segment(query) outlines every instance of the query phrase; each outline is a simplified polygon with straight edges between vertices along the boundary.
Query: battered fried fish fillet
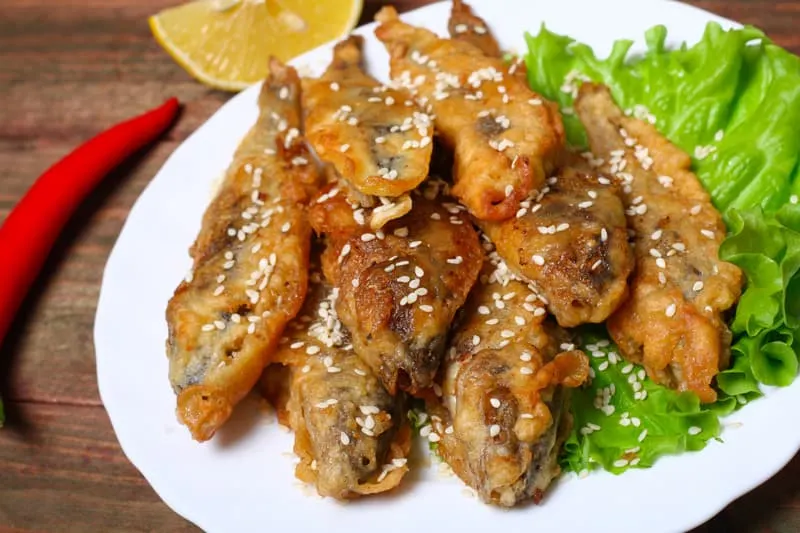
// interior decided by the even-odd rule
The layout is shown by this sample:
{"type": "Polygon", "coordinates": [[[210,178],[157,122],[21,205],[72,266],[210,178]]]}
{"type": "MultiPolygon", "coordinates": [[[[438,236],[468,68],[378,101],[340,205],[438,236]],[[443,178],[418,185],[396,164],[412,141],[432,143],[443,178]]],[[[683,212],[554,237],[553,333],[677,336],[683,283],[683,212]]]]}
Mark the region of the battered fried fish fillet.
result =
{"type": "Polygon", "coordinates": [[[585,323],[601,323],[628,297],[627,280],[634,266],[633,252],[629,246],[624,209],[616,187],[606,178],[598,176],[583,160],[575,156],[557,175],[548,179],[548,184],[537,197],[524,201],[514,218],[501,222],[479,222],[480,227],[495,245],[499,254],[516,274],[533,283],[539,293],[546,298],[549,310],[563,327],[573,327],[585,323]]]}
{"type": "Polygon", "coordinates": [[[460,478],[476,491],[484,502],[507,507],[531,498],[538,503],[549,484],[560,472],[557,461],[559,450],[571,427],[568,387],[578,387],[588,378],[589,366],[586,356],[569,343],[566,332],[545,318],[545,311],[535,294],[523,282],[502,279],[506,269],[493,266],[487,261],[479,283],[475,286],[463,311],[461,323],[457,326],[442,371],[442,398],[428,397],[427,406],[439,438],[439,452],[460,478]]]}
{"type": "Polygon", "coordinates": [[[295,476],[304,481],[315,485],[320,495],[341,499],[349,499],[390,490],[398,485],[407,470],[407,456],[410,449],[411,431],[405,418],[402,397],[391,397],[371,370],[354,354],[346,331],[338,320],[334,307],[338,292],[323,282],[319,270],[312,273],[308,297],[299,316],[288,325],[286,334],[274,359],[284,365],[283,372],[271,366],[261,381],[277,409],[280,421],[295,431],[294,451],[300,459],[295,476]]]}
{"type": "Polygon", "coordinates": [[[602,168],[622,184],[629,225],[635,232],[636,267],[631,286],[631,298],[608,321],[609,332],[627,359],[643,364],[651,378],[660,383],[674,388],[695,391],[703,402],[713,402],[717,395],[711,386],[714,376],[728,365],[731,335],[721,315],[739,299],[743,282],[742,273],[736,266],[719,259],[718,250],[726,232],[721,216],[713,206],[707,193],[691,171],[689,156],[670,143],[650,124],[624,116],[614,102],[607,87],[583,83],[574,106],[586,128],[593,153],[602,160],[602,168]]]}
{"type": "Polygon", "coordinates": [[[370,213],[356,206],[356,211],[340,194],[330,198],[328,194],[311,209],[312,225],[316,231],[327,235],[327,247],[323,255],[323,267],[326,278],[340,291],[336,306],[341,321],[351,332],[355,351],[380,378],[391,395],[401,390],[415,394],[431,386],[442,357],[450,324],[478,276],[483,254],[476,234],[461,206],[415,192],[411,212],[374,233],[367,226],[370,213]]]}
{"type": "MultiPolygon", "coordinates": [[[[451,38],[469,43],[479,49],[486,55],[490,57],[503,58],[503,53],[499,45],[485,21],[474,13],[469,5],[459,0],[453,0],[450,19],[448,21],[448,31],[451,38]]],[[[522,58],[515,58],[508,66],[507,70],[508,74],[517,76],[527,83],[527,77],[525,64],[522,58]]]]}
{"type": "Polygon", "coordinates": [[[399,20],[393,8],[385,7],[376,18],[382,23],[374,32],[390,52],[392,76],[395,84],[406,88],[428,103],[436,116],[436,129],[442,140],[455,151],[453,194],[478,218],[484,220],[503,220],[512,217],[519,208],[519,204],[535,190],[542,187],[546,176],[554,169],[565,142],[563,125],[555,107],[530,90],[526,82],[518,77],[505,74],[506,66],[501,59],[488,56],[468,42],[440,38],[428,30],[411,26],[399,20]]]}
{"type": "Polygon", "coordinates": [[[318,173],[298,132],[300,92],[299,78],[293,69],[272,60],[270,64],[271,76],[266,80],[259,99],[260,114],[256,123],[239,146],[219,192],[205,212],[201,229],[190,252],[194,261],[192,273],[177,288],[167,307],[169,378],[177,398],[177,416],[199,442],[208,440],[229,417],[233,408],[254,386],[275,348],[285,325],[299,310],[306,292],[310,233],[305,207],[320,185],[318,173]]]}
{"type": "Polygon", "coordinates": [[[433,129],[432,118],[412,100],[407,91],[385,87],[362,70],[363,37],[352,36],[336,45],[331,64],[320,79],[303,79],[303,102],[306,136],[320,158],[331,163],[342,178],[361,194],[396,198],[412,190],[427,177],[431,157],[433,129]]]}

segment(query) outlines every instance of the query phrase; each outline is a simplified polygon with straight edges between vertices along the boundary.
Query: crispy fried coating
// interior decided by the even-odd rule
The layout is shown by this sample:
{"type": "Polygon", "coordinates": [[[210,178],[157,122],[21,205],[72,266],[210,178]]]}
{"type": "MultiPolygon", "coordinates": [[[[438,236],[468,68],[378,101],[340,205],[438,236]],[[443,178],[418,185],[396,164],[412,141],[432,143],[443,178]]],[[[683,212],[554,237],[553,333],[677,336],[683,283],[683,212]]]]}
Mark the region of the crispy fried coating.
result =
{"type": "Polygon", "coordinates": [[[545,317],[545,310],[535,294],[523,282],[503,280],[505,270],[487,262],[479,282],[474,288],[464,309],[460,324],[456,327],[449,352],[442,369],[442,397],[429,396],[427,403],[439,441],[439,452],[460,478],[476,491],[484,502],[506,507],[531,498],[538,503],[549,484],[560,472],[557,459],[560,448],[571,427],[568,387],[578,387],[588,378],[589,366],[586,356],[569,344],[566,332],[545,317]]]}
{"type": "MultiPolygon", "coordinates": [[[[460,0],[453,0],[450,17],[448,21],[448,32],[452,39],[467,42],[479,49],[486,55],[490,57],[503,58],[503,53],[499,45],[485,21],[474,13],[469,5],[460,0]]],[[[507,74],[519,76],[523,81],[527,81],[526,67],[522,58],[516,58],[508,65],[507,74]]]]}
{"type": "Polygon", "coordinates": [[[483,254],[476,234],[461,206],[415,193],[411,212],[374,233],[368,228],[367,219],[374,215],[359,207],[354,210],[340,194],[317,204],[311,210],[312,224],[317,232],[327,234],[327,247],[323,256],[323,267],[326,277],[339,291],[337,309],[340,319],[352,334],[355,351],[381,379],[390,394],[402,390],[415,394],[431,386],[442,357],[450,324],[478,276],[483,254]]]}
{"type": "Polygon", "coordinates": [[[563,125],[556,108],[531,90],[525,81],[516,76],[505,74],[506,66],[501,59],[488,56],[467,41],[440,38],[430,31],[403,23],[392,8],[386,7],[376,17],[381,23],[375,33],[390,53],[392,75],[395,84],[406,88],[428,103],[436,116],[436,129],[441,138],[455,153],[453,194],[478,218],[484,220],[503,220],[512,217],[519,208],[519,203],[542,186],[546,176],[553,170],[565,143],[563,125]]]}
{"type": "Polygon", "coordinates": [[[309,142],[321,159],[331,163],[341,177],[361,194],[388,197],[398,197],[413,189],[427,177],[432,151],[433,124],[430,116],[412,100],[407,90],[385,87],[362,70],[362,55],[363,37],[352,36],[336,45],[331,65],[319,79],[303,79],[303,106],[305,114],[305,132],[309,142]]]}
{"type": "Polygon", "coordinates": [[[514,272],[534,284],[538,292],[546,298],[549,310],[563,327],[573,327],[585,323],[603,322],[627,297],[627,281],[634,264],[633,252],[629,246],[624,209],[615,185],[597,175],[583,160],[575,156],[556,176],[549,178],[547,187],[536,197],[523,202],[515,217],[502,222],[479,222],[480,227],[495,245],[499,254],[514,272]]]}
{"type": "Polygon", "coordinates": [[[299,134],[299,78],[294,70],[273,60],[270,65],[271,75],[264,85],[259,99],[260,117],[240,145],[228,170],[220,191],[206,210],[200,231],[192,248],[193,271],[177,288],[167,307],[169,378],[177,397],[177,416],[199,442],[208,440],[229,417],[233,408],[253,387],[274,350],[285,324],[296,314],[306,293],[310,234],[305,207],[320,185],[318,171],[309,162],[311,157],[299,134]]]}
{"type": "Polygon", "coordinates": [[[501,48],[492,34],[490,29],[483,19],[475,14],[469,5],[459,0],[453,0],[450,17],[448,21],[448,31],[451,38],[461,40],[469,43],[480,50],[486,55],[490,57],[501,57],[502,53],[501,48]]]}
{"type": "Polygon", "coordinates": [[[643,364],[651,378],[660,383],[677,389],[695,391],[703,402],[713,402],[717,395],[711,386],[714,376],[728,365],[731,335],[722,316],[739,299],[743,280],[741,272],[736,266],[719,259],[718,252],[726,232],[721,216],[713,206],[707,193],[690,169],[690,157],[670,143],[651,125],[623,115],[614,102],[607,88],[593,84],[582,84],[575,107],[586,128],[593,153],[602,160],[602,169],[621,183],[629,226],[635,233],[636,268],[631,284],[631,298],[608,321],[609,332],[627,359],[643,364]]]}
{"type": "Polygon", "coordinates": [[[336,316],[334,305],[337,295],[336,290],[322,281],[317,268],[312,274],[308,296],[298,317],[289,324],[274,360],[286,366],[279,369],[275,364],[265,372],[261,382],[278,411],[280,421],[295,431],[294,451],[300,459],[295,471],[298,478],[315,485],[319,494],[343,500],[387,491],[397,486],[407,471],[407,456],[410,450],[411,432],[404,414],[403,396],[391,397],[370,368],[355,355],[349,342],[348,335],[336,316]]]}

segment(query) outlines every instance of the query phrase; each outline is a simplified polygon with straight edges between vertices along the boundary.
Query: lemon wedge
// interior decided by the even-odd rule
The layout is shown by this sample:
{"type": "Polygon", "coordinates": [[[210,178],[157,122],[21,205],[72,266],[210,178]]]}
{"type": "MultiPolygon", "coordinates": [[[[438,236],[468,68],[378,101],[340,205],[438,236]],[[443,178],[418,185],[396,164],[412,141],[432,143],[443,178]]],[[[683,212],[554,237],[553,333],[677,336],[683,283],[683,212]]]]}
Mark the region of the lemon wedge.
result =
{"type": "Polygon", "coordinates": [[[149,18],[150,27],[157,41],[183,68],[200,81],[215,88],[237,92],[267,77],[269,55],[286,61],[331,40],[344,36],[357,24],[363,5],[363,0],[196,0],[161,12],[149,18]]]}

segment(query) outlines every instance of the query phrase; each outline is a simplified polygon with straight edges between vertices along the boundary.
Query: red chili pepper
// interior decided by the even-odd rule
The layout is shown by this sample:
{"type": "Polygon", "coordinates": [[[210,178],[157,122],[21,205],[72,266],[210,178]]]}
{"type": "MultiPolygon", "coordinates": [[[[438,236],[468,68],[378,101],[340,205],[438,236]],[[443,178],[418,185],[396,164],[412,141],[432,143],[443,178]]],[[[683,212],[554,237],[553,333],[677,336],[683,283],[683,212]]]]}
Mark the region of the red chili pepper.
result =
{"type": "Polygon", "coordinates": [[[15,314],[44,263],[61,229],[87,194],[114,168],[132,154],[158,137],[173,121],[179,108],[177,98],[171,98],[159,107],[139,116],[118,124],[86,142],[42,174],[11,212],[0,229],[0,340],[1,344],[15,314]]]}

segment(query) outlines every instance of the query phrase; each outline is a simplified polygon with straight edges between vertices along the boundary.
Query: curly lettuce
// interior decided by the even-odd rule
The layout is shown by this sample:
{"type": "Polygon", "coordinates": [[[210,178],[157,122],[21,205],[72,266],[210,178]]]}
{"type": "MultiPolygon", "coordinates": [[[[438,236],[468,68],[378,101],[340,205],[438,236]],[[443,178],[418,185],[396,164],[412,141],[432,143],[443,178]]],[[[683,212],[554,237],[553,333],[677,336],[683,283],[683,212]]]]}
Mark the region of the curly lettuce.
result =
{"type": "Polygon", "coordinates": [[[694,394],[671,391],[646,379],[630,381],[632,375],[643,375],[640,368],[622,363],[610,364],[616,349],[598,331],[590,331],[587,347],[592,354],[593,383],[573,394],[574,429],[567,442],[561,464],[568,470],[579,472],[599,466],[617,474],[631,467],[648,467],[661,455],[699,449],[719,434],[719,417],[760,396],[762,385],[787,386],[797,377],[800,348],[800,208],[797,204],[800,185],[800,59],[772,43],[760,30],[750,27],[726,31],[717,23],[709,23],[700,41],[693,46],[667,47],[667,28],[658,25],[645,32],[646,51],[640,55],[631,55],[632,40],[617,40],[607,58],[598,58],[590,47],[542,27],[537,35],[526,34],[528,52],[525,57],[531,88],[560,105],[570,144],[586,146],[586,133],[571,108],[581,80],[604,82],[625,112],[654,124],[666,137],[693,156],[693,169],[724,216],[730,232],[720,251],[720,257],[741,267],[748,283],[729,325],[734,335],[730,367],[718,375],[719,400],[714,405],[701,405],[694,394]],[[611,388],[608,406],[598,402],[611,388]],[[635,417],[640,426],[628,424],[635,417]]]}
{"type": "Polygon", "coordinates": [[[647,51],[635,60],[628,59],[632,41],[619,39],[606,59],[598,59],[590,47],[542,28],[536,36],[526,35],[529,52],[526,57],[530,85],[538,92],[559,103],[562,108],[569,141],[578,146],[586,146],[585,132],[579,120],[571,112],[577,80],[588,79],[602,82],[609,86],[616,101],[629,113],[654,122],[658,129],[673,142],[692,155],[698,177],[710,193],[716,206],[723,212],[730,208],[747,209],[760,205],[767,210],[777,209],[800,191],[799,175],[800,141],[796,126],[800,121],[800,58],[775,45],[758,29],[751,27],[726,32],[717,23],[709,23],[700,42],[693,46],[670,50],[666,45],[667,29],[657,25],[645,33],[647,51]]]}
{"type": "Polygon", "coordinates": [[[643,368],[620,359],[615,345],[608,340],[605,332],[587,328],[583,334],[582,347],[589,356],[593,376],[591,386],[574,391],[572,397],[573,431],[566,441],[561,461],[566,470],[578,472],[587,471],[599,466],[615,474],[621,473],[631,467],[649,467],[663,454],[702,449],[708,440],[719,435],[720,425],[717,415],[707,407],[703,407],[695,393],[677,392],[654,383],[647,377],[643,368]]]}

